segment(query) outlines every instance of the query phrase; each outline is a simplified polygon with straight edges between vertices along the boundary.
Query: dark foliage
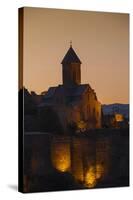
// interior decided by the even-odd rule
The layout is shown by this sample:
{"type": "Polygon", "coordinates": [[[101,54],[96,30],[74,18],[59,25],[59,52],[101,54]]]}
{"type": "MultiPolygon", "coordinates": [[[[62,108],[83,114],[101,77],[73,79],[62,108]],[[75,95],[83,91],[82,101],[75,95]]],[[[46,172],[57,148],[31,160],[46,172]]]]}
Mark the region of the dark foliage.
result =
{"type": "Polygon", "coordinates": [[[62,133],[63,131],[62,126],[59,119],[58,115],[55,110],[50,107],[48,107],[40,111],[39,121],[40,129],[41,131],[54,132],[62,133]]]}

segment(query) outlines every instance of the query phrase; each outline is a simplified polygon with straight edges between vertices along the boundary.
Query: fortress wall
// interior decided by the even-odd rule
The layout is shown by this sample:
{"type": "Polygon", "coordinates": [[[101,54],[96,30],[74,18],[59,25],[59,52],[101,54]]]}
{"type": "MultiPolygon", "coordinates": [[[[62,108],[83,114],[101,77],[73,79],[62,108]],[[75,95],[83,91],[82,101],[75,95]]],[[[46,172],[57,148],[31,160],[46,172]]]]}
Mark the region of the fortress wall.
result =
{"type": "Polygon", "coordinates": [[[65,172],[70,171],[71,166],[71,162],[70,147],[70,140],[69,142],[68,138],[64,137],[53,137],[52,141],[51,142],[51,158],[53,166],[53,167],[61,172],[65,172]]]}
{"type": "Polygon", "coordinates": [[[72,137],[71,140],[71,172],[77,181],[82,182],[84,180],[84,176],[83,161],[82,146],[81,140],[78,138],[72,137]]]}
{"type": "Polygon", "coordinates": [[[24,140],[25,142],[24,165],[24,173],[26,177],[31,176],[44,176],[52,173],[54,169],[61,173],[69,172],[75,179],[77,181],[81,183],[87,187],[94,187],[98,182],[103,180],[108,181],[106,180],[112,181],[117,184],[119,180],[128,181],[127,177],[129,176],[129,136],[128,129],[101,129],[99,130],[94,130],[84,134],[83,133],[76,135],[71,136],[55,135],[48,134],[44,133],[31,133],[25,134],[24,140]]]}

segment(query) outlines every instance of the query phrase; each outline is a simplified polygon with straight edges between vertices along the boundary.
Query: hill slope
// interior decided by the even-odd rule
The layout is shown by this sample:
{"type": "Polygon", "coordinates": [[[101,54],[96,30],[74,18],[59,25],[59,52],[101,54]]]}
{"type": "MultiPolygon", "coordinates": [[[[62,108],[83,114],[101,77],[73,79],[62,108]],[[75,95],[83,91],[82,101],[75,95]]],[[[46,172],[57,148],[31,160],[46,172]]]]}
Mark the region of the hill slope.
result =
{"type": "Polygon", "coordinates": [[[103,113],[105,115],[109,114],[113,114],[115,112],[122,114],[126,117],[124,118],[129,118],[129,104],[124,104],[114,103],[116,104],[111,104],[105,105],[107,104],[102,105],[103,113]]]}

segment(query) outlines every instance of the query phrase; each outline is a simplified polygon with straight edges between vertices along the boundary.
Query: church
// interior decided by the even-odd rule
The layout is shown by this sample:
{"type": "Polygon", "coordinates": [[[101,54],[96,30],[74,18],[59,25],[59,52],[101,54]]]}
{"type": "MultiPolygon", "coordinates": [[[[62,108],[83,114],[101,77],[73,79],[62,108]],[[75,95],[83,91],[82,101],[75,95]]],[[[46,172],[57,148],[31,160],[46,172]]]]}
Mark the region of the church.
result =
{"type": "Polygon", "coordinates": [[[81,84],[81,61],[75,52],[72,46],[72,44],[70,44],[70,48],[68,50],[61,63],[62,65],[62,84],[54,87],[50,87],[43,97],[43,101],[41,105],[40,104],[40,109],[45,111],[48,107],[54,110],[58,116],[60,122],[64,132],[68,131],[68,127],[74,127],[76,132],[83,132],[87,130],[92,129],[100,128],[101,126],[101,105],[97,98],[95,91],[93,90],[89,84],[81,84]]]}

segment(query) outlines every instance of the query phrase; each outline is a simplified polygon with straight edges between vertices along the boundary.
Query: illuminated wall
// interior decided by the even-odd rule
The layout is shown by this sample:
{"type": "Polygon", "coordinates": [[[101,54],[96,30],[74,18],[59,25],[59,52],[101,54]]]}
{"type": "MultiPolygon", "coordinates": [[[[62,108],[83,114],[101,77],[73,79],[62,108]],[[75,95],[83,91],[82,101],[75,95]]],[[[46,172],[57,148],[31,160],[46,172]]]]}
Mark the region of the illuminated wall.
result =
{"type": "Polygon", "coordinates": [[[107,177],[105,176],[107,176],[109,172],[110,162],[110,140],[106,138],[106,140],[104,137],[103,139],[97,140],[96,145],[96,166],[97,174],[96,172],[97,179],[103,179],[107,177]]]}
{"type": "Polygon", "coordinates": [[[95,166],[90,166],[86,172],[85,175],[85,181],[84,179],[85,183],[85,186],[89,188],[91,188],[95,187],[96,183],[97,183],[96,176],[96,170],[95,166]]]}
{"type": "Polygon", "coordinates": [[[82,182],[84,179],[84,175],[83,162],[82,147],[80,138],[77,138],[73,137],[72,140],[71,150],[72,154],[70,155],[72,155],[72,159],[71,172],[72,173],[76,180],[82,182]]]}
{"type": "Polygon", "coordinates": [[[95,154],[96,156],[95,145],[95,140],[90,138],[85,138],[81,140],[82,144],[82,148],[83,158],[82,157],[84,168],[84,182],[83,182],[85,186],[86,187],[91,188],[95,186],[97,182],[96,177],[96,159],[95,154]]]}
{"type": "Polygon", "coordinates": [[[98,182],[99,181],[105,178],[108,174],[110,161],[109,160],[110,156],[109,155],[110,151],[109,147],[110,145],[108,140],[103,138],[99,140],[96,141],[95,139],[87,138],[76,137],[72,136],[73,137],[62,137],[54,138],[51,147],[51,157],[54,168],[55,168],[61,172],[69,172],[74,176],[75,180],[81,183],[86,187],[90,188],[95,187],[98,182]]]}
{"type": "Polygon", "coordinates": [[[70,151],[70,144],[68,140],[63,138],[54,138],[51,145],[51,158],[54,168],[55,168],[60,171],[63,172],[70,171],[71,164],[70,151]]]}
{"type": "Polygon", "coordinates": [[[90,87],[84,94],[82,98],[81,109],[81,115],[83,120],[87,123],[87,127],[88,129],[95,128],[101,128],[101,104],[102,103],[98,102],[95,92],[90,87]]]}

